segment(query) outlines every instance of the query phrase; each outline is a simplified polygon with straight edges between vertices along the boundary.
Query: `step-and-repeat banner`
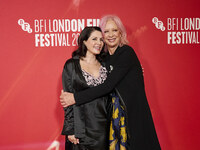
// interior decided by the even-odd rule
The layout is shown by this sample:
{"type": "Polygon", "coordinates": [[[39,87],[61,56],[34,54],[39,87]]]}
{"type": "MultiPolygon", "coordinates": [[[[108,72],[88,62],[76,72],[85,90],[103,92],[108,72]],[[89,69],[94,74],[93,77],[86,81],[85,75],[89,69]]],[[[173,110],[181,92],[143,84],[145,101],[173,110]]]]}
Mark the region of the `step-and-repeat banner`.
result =
{"type": "Polygon", "coordinates": [[[200,79],[199,61],[200,55],[200,17],[199,10],[200,2],[197,0],[156,0],[152,1],[138,0],[127,0],[123,1],[113,0],[104,0],[100,1],[90,0],[9,0],[0,2],[0,62],[0,130],[0,150],[64,150],[64,136],[60,135],[62,129],[64,114],[63,109],[59,102],[59,96],[62,88],[61,77],[63,66],[66,60],[71,57],[71,53],[76,49],[77,43],[77,39],[82,29],[86,26],[98,26],[101,17],[108,14],[114,14],[120,17],[126,28],[130,44],[135,50],[139,58],[144,69],[145,86],[148,99],[160,143],[163,150],[199,150],[200,124],[200,101],[200,79]]]}

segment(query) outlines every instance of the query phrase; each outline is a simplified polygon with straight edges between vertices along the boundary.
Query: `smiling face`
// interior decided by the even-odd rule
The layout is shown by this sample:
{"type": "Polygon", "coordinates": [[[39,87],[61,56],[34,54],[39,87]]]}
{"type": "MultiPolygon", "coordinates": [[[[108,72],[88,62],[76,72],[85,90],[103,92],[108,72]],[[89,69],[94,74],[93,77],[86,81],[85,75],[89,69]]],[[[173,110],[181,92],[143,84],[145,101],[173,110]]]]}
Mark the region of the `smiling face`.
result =
{"type": "Polygon", "coordinates": [[[119,46],[121,38],[121,34],[119,29],[116,24],[113,20],[108,20],[105,26],[104,33],[104,40],[107,45],[108,50],[111,49],[115,49],[119,46]]]}
{"type": "Polygon", "coordinates": [[[87,48],[87,54],[91,54],[95,55],[100,54],[101,51],[104,44],[102,34],[101,32],[96,30],[97,31],[93,31],[87,41],[84,41],[84,43],[87,48]]]}

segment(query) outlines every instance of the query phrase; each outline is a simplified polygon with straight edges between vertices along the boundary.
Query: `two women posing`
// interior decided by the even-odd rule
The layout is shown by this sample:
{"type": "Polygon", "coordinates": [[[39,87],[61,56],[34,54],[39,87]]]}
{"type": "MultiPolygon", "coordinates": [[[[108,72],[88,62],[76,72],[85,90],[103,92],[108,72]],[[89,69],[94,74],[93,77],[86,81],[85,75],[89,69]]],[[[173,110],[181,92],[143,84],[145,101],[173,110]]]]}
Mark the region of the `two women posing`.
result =
{"type": "Polygon", "coordinates": [[[138,59],[134,51],[128,44],[126,37],[126,31],[120,19],[116,16],[106,16],[101,19],[100,24],[101,29],[97,27],[87,27],[82,31],[78,40],[78,48],[72,55],[73,57],[66,61],[63,72],[63,86],[64,92],[61,92],[60,101],[65,111],[65,120],[62,134],[67,135],[66,145],[66,149],[79,150],[104,150],[108,149],[113,150],[161,150],[154,126],[149,106],[146,98],[144,84],[142,68],[138,59]]]}

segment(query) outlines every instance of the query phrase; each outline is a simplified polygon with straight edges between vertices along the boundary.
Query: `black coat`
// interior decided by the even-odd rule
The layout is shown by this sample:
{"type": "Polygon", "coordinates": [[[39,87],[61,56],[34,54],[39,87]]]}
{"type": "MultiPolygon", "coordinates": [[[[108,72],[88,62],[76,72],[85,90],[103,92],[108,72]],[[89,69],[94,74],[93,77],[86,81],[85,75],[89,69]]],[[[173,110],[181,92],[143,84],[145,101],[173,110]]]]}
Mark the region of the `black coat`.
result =
{"type": "Polygon", "coordinates": [[[80,105],[91,101],[106,94],[110,93],[113,89],[117,89],[120,99],[125,103],[128,116],[128,128],[130,135],[129,142],[130,146],[128,150],[161,150],[160,145],[156,133],[152,117],[145,93],[143,74],[141,66],[139,61],[134,51],[130,46],[125,45],[121,47],[118,47],[113,55],[108,54],[105,60],[107,68],[110,69],[110,74],[104,83],[98,86],[84,90],[79,92],[75,92],[74,97],[75,97],[76,105],[80,105]]]}
{"type": "MultiPolygon", "coordinates": [[[[97,98],[93,101],[83,105],[79,106],[73,105],[66,108],[64,108],[65,114],[64,124],[62,132],[63,135],[75,135],[75,137],[79,139],[80,143],[81,144],[75,145],[74,145],[67,140],[66,143],[66,149],[69,150],[75,149],[77,150],[79,149],[84,150],[84,146],[90,150],[106,150],[108,147],[108,112],[110,104],[111,101],[109,101],[107,96],[103,96],[105,97],[97,98]]],[[[92,86],[88,86],[83,75],[82,76],[82,71],[80,66],[79,57],[75,57],[70,59],[65,63],[62,75],[62,79],[63,87],[64,91],[67,91],[72,93],[80,91],[90,87],[92,86]]]]}

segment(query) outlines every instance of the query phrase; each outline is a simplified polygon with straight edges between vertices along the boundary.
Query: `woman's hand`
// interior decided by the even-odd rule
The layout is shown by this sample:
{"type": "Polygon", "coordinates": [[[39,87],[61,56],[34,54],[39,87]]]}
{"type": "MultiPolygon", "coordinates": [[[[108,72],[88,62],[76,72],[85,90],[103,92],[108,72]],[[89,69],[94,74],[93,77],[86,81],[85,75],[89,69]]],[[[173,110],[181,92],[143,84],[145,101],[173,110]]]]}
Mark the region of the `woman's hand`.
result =
{"type": "Polygon", "coordinates": [[[79,139],[75,138],[75,135],[68,135],[68,139],[71,143],[75,144],[79,144],[79,139]]]}
{"type": "Polygon", "coordinates": [[[73,93],[65,92],[62,90],[61,89],[60,102],[63,107],[67,107],[71,105],[75,104],[75,101],[73,93]]]}

